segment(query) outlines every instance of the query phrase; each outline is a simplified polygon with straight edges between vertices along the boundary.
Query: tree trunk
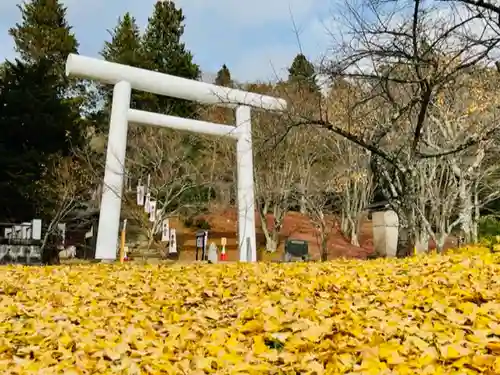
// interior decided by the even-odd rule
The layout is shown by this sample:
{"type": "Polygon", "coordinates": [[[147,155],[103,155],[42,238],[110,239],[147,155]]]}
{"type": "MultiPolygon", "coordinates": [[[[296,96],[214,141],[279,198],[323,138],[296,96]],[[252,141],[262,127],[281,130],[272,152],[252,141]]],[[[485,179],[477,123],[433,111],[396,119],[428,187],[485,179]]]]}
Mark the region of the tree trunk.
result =
{"type": "Polygon", "coordinates": [[[442,234],[437,238],[436,245],[436,250],[441,253],[444,251],[444,247],[445,245],[446,239],[448,236],[444,234],[442,234]]]}
{"type": "Polygon", "coordinates": [[[480,211],[479,196],[477,186],[476,186],[474,190],[474,212],[473,219],[471,223],[471,235],[473,243],[475,243],[479,242],[479,233],[478,235],[479,227],[480,211]]]}
{"type": "Polygon", "coordinates": [[[261,228],[265,237],[266,241],[266,250],[270,252],[274,252],[277,250],[279,243],[279,239],[280,229],[276,227],[270,230],[268,226],[267,225],[267,219],[265,215],[260,213],[259,213],[261,220],[261,228]]]}
{"type": "Polygon", "coordinates": [[[299,212],[303,215],[307,214],[308,208],[308,204],[306,196],[307,184],[307,180],[309,180],[305,177],[301,177],[298,185],[299,199],[299,212]]]}
{"type": "Polygon", "coordinates": [[[341,210],[340,223],[340,228],[343,235],[347,236],[351,235],[350,230],[351,229],[349,223],[348,215],[344,209],[341,210]]]}
{"type": "Polygon", "coordinates": [[[413,214],[411,209],[407,209],[401,208],[398,213],[399,228],[397,250],[396,257],[401,258],[411,256],[414,252],[416,240],[416,227],[413,214]]]}
{"type": "Polygon", "coordinates": [[[277,231],[273,231],[267,236],[266,237],[266,251],[271,252],[276,252],[279,244],[279,233],[275,232],[277,231]]]}
{"type": "Polygon", "coordinates": [[[306,200],[305,193],[301,193],[300,199],[299,202],[299,209],[301,214],[305,215],[307,212],[307,202],[306,200]]]}
{"type": "Polygon", "coordinates": [[[266,250],[270,252],[274,252],[277,250],[279,243],[279,237],[287,210],[287,208],[280,205],[276,203],[271,203],[270,199],[266,199],[262,204],[258,205],[258,212],[261,222],[261,228],[263,232],[266,239],[266,250]],[[270,212],[271,204],[273,205],[273,225],[271,229],[268,226],[267,219],[266,215],[270,212]]]}
{"type": "Polygon", "coordinates": [[[155,234],[154,227],[152,228],[147,229],[148,242],[147,243],[147,251],[150,251],[154,241],[154,236],[155,234]]]}
{"type": "Polygon", "coordinates": [[[274,251],[271,242],[272,244],[272,238],[271,233],[268,227],[267,222],[266,214],[262,212],[259,209],[259,214],[261,222],[261,228],[263,233],[266,240],[266,249],[269,251],[274,251]]]}
{"type": "Polygon", "coordinates": [[[276,246],[273,242],[272,234],[267,224],[267,215],[269,208],[269,202],[270,201],[266,200],[262,203],[257,205],[257,209],[260,219],[261,224],[261,228],[266,240],[266,250],[272,252],[276,251],[276,246]]]}
{"type": "Polygon", "coordinates": [[[418,233],[416,240],[415,247],[415,251],[420,254],[423,253],[427,253],[429,249],[429,234],[424,230],[420,230],[418,233]]]}
{"type": "Polygon", "coordinates": [[[223,183],[222,182],[218,188],[219,192],[217,195],[218,200],[220,205],[225,208],[230,207],[231,203],[231,186],[229,186],[223,183]]]}
{"type": "MultiPolygon", "coordinates": [[[[60,235],[59,237],[58,232],[54,233],[53,231],[54,227],[49,226],[49,228],[46,233],[44,237],[43,244],[43,248],[41,249],[42,259],[42,263],[46,265],[56,265],[60,264],[59,250],[60,235]]],[[[51,226],[54,224],[51,222],[51,226]]]]}
{"type": "Polygon", "coordinates": [[[51,244],[51,245],[46,246],[43,252],[42,253],[42,263],[46,265],[60,265],[59,249],[55,246],[51,244]]]}
{"type": "Polygon", "coordinates": [[[469,209],[471,208],[463,207],[460,212],[461,220],[461,227],[464,237],[464,241],[467,245],[468,244],[472,242],[472,210],[469,209]]]}
{"type": "Polygon", "coordinates": [[[360,246],[358,238],[358,220],[353,220],[350,216],[349,218],[350,234],[351,244],[358,247],[360,246]]]}
{"type": "Polygon", "coordinates": [[[279,245],[280,236],[284,223],[285,217],[287,213],[288,206],[285,204],[275,204],[273,208],[273,219],[272,240],[274,247],[274,251],[276,251],[279,245]]]}
{"type": "Polygon", "coordinates": [[[342,233],[345,237],[350,238],[350,243],[355,246],[360,247],[358,236],[360,224],[360,219],[358,218],[353,219],[348,212],[342,210],[341,214],[340,225],[340,229],[342,233]]]}
{"type": "Polygon", "coordinates": [[[358,237],[358,234],[355,228],[353,227],[351,231],[351,244],[355,246],[359,247],[360,245],[358,237]]]}
{"type": "Polygon", "coordinates": [[[328,260],[328,244],[327,237],[326,233],[322,230],[321,237],[321,261],[324,262],[328,260]]]}
{"type": "Polygon", "coordinates": [[[465,243],[468,244],[472,242],[472,226],[473,220],[472,213],[473,215],[471,195],[467,188],[467,183],[463,178],[460,182],[459,198],[460,200],[460,210],[459,215],[465,243]]]}
{"type": "Polygon", "coordinates": [[[437,235],[434,235],[434,239],[436,246],[436,250],[441,253],[444,249],[445,242],[449,235],[451,229],[447,227],[446,223],[446,219],[442,218],[439,223],[438,226],[439,229],[437,235]]]}

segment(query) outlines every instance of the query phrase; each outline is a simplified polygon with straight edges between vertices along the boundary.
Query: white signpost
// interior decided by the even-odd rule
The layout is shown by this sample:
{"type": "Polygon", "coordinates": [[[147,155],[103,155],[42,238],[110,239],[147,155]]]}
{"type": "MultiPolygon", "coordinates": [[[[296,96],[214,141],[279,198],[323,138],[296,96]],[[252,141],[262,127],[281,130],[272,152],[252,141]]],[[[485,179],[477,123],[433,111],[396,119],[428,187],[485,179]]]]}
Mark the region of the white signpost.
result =
{"type": "Polygon", "coordinates": [[[176,230],[175,229],[171,229],[170,232],[169,250],[169,254],[176,254],[177,252],[176,232],[176,230]]]}
{"type": "Polygon", "coordinates": [[[149,221],[153,223],[157,222],[156,221],[156,214],[157,210],[156,209],[156,204],[157,206],[156,200],[152,199],[151,199],[149,203],[149,215],[150,213],[149,221]]]}
{"type": "Polygon", "coordinates": [[[150,209],[151,205],[150,204],[151,200],[150,193],[148,192],[145,197],[144,209],[145,213],[150,213],[150,209]]]}
{"type": "Polygon", "coordinates": [[[139,180],[136,190],[137,196],[137,205],[142,206],[144,205],[145,195],[145,187],[146,186],[142,185],[141,180],[139,180]]]}
{"type": "Polygon", "coordinates": [[[69,54],[66,65],[66,75],[93,80],[114,85],[105,168],[104,183],[100,211],[96,250],[96,259],[115,260],[118,237],[123,186],[128,124],[131,123],[170,128],[220,136],[226,136],[236,140],[237,164],[238,228],[240,261],[257,261],[255,230],[253,165],[253,158],[251,128],[251,107],[269,110],[281,111],[286,109],[286,100],[219,86],[197,81],[78,55],[69,54]],[[218,124],[130,109],[131,89],[202,103],[236,107],[236,126],[218,124]],[[248,242],[250,246],[249,257],[247,252],[248,242]]]}
{"type": "Polygon", "coordinates": [[[162,234],[161,241],[164,242],[168,242],[170,237],[169,220],[170,219],[164,219],[162,222],[161,232],[162,234]]]}

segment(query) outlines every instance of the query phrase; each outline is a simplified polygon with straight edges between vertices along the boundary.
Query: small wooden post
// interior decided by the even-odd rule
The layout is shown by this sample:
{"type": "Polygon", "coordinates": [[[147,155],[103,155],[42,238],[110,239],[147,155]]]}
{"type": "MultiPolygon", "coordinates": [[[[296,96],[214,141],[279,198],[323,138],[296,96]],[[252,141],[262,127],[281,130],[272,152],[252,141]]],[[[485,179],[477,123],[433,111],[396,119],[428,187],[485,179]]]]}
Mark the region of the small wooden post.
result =
{"type": "Polygon", "coordinates": [[[120,246],[119,253],[120,259],[120,263],[124,264],[125,255],[125,251],[126,233],[126,229],[127,219],[124,219],[123,224],[122,230],[121,231],[120,246]]]}

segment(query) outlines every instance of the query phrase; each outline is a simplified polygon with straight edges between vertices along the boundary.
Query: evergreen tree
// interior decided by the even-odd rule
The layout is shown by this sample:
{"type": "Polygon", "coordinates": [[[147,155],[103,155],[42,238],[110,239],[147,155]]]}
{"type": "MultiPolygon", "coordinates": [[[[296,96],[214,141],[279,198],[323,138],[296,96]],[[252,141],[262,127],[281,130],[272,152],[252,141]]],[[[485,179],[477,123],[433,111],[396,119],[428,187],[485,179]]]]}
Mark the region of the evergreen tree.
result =
{"type": "Polygon", "coordinates": [[[65,64],[68,54],[77,52],[78,48],[78,43],[76,38],[66,20],[66,9],[59,0],[31,0],[17,6],[21,12],[22,21],[9,30],[9,34],[14,38],[15,46],[15,50],[20,54],[21,60],[29,64],[35,64],[44,58],[52,63],[52,69],[61,77],[63,77],[65,64]]]}
{"type": "Polygon", "coordinates": [[[34,65],[43,60],[49,61],[51,65],[50,73],[54,73],[61,85],[61,100],[66,100],[70,102],[75,112],[88,114],[93,111],[91,100],[87,92],[87,87],[89,83],[79,79],[68,79],[65,74],[65,68],[67,57],[70,53],[78,53],[78,42],[66,18],[67,9],[62,4],[62,0],[28,0],[17,6],[21,13],[22,22],[9,29],[9,34],[14,37],[15,49],[19,54],[21,61],[26,64],[34,65]]]}
{"type": "Polygon", "coordinates": [[[229,87],[233,87],[233,83],[231,78],[231,74],[229,70],[225,64],[224,64],[221,69],[217,72],[217,75],[215,80],[215,84],[221,86],[229,87]]]}
{"type": "MultiPolygon", "coordinates": [[[[181,40],[184,30],[184,16],[181,9],[177,9],[173,1],[169,0],[159,0],[155,5],[153,15],[149,18],[147,27],[143,39],[143,49],[146,62],[146,68],[155,71],[191,79],[198,79],[200,75],[200,71],[199,66],[194,63],[192,54],[186,49],[185,45],[181,40]]],[[[168,113],[183,117],[194,117],[196,112],[196,107],[195,103],[164,97],[160,97],[156,96],[154,101],[148,104],[150,110],[155,112],[168,113]]]]}
{"type": "Polygon", "coordinates": [[[14,63],[6,62],[0,86],[0,126],[2,130],[0,137],[0,170],[2,171],[0,191],[1,198],[0,206],[10,208],[10,212],[0,213],[7,218],[15,220],[32,219],[36,214],[36,210],[43,210],[48,201],[44,196],[36,193],[43,184],[43,180],[54,160],[62,156],[71,155],[73,149],[81,147],[85,143],[87,122],[80,115],[87,99],[83,93],[85,89],[81,80],[67,79],[64,72],[68,54],[77,52],[78,43],[66,20],[66,9],[59,0],[28,0],[19,6],[22,21],[9,30],[9,34],[13,36],[16,50],[21,58],[14,63]]]}
{"type": "Polygon", "coordinates": [[[312,63],[300,52],[295,58],[289,70],[289,82],[296,85],[301,89],[305,89],[314,93],[319,93],[320,91],[319,87],[316,82],[316,74],[315,69],[312,63]]]}
{"type": "MultiPolygon", "coordinates": [[[[108,61],[109,61],[141,68],[145,67],[145,61],[142,48],[140,31],[135,19],[127,12],[123,17],[119,18],[117,26],[110,31],[111,41],[106,41],[103,49],[100,54],[108,61]]],[[[132,94],[131,105],[133,108],[143,109],[143,103],[151,100],[152,95],[147,93],[134,91],[132,94]]],[[[109,86],[104,86],[103,91],[107,104],[107,108],[111,104],[112,90],[109,86]]]]}
{"type": "Polygon", "coordinates": [[[6,63],[3,78],[0,82],[0,127],[0,200],[0,206],[11,211],[0,212],[4,219],[23,220],[34,218],[36,208],[43,198],[34,195],[38,183],[46,171],[51,159],[56,156],[71,155],[72,144],[79,144],[83,137],[79,118],[73,110],[69,102],[59,99],[61,87],[58,76],[53,73],[52,61],[43,59],[35,64],[26,64],[19,61],[6,63]]]}
{"type": "Polygon", "coordinates": [[[144,62],[141,52],[141,35],[135,19],[127,12],[124,16],[119,18],[117,26],[112,30],[110,32],[111,38],[110,42],[106,41],[103,49],[100,54],[108,61],[138,67],[142,67],[144,62]]]}

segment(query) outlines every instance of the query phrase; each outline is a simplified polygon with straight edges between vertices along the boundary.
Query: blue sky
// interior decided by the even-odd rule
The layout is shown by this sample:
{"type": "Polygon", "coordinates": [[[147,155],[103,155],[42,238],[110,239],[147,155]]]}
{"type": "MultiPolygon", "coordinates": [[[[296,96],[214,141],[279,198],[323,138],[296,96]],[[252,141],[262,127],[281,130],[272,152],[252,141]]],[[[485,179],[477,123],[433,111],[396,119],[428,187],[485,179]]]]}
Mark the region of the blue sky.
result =
{"type": "MultiPolygon", "coordinates": [[[[331,38],[329,34],[331,28],[326,26],[332,18],[332,2],[328,0],[254,0],[250,1],[222,0],[176,0],[177,5],[183,9],[186,17],[186,28],[184,40],[204,72],[215,73],[224,62],[230,69],[234,78],[240,81],[263,80],[275,79],[286,74],[286,68],[299,50],[299,46],[293,25],[291,13],[299,31],[300,43],[303,51],[311,60],[316,61],[327,51],[331,38]]],[[[80,54],[97,56],[105,40],[110,38],[107,30],[113,28],[116,24],[118,17],[128,11],[135,16],[141,29],[145,26],[156,0],[63,0],[68,8],[68,19],[74,30],[80,43],[80,54]]],[[[16,6],[21,1],[15,0],[0,0],[0,59],[15,57],[12,40],[7,32],[10,27],[20,20],[20,14],[16,6]]]]}

